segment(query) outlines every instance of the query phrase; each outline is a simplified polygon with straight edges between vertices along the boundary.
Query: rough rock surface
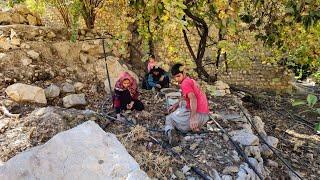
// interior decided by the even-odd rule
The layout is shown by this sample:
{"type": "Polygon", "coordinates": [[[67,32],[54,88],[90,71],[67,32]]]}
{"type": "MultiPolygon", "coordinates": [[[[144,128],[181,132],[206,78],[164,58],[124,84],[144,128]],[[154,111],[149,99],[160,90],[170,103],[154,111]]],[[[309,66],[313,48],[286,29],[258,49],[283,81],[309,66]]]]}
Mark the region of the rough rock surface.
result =
{"type": "Polygon", "coordinates": [[[45,94],[47,98],[54,98],[59,96],[60,94],[60,88],[57,86],[53,84],[50,85],[50,86],[45,89],[45,94]]]}
{"type": "Polygon", "coordinates": [[[43,89],[39,87],[29,85],[20,83],[15,83],[17,84],[10,85],[5,91],[9,97],[18,102],[33,102],[37,103],[46,104],[47,102],[45,94],[43,89]]]}
{"type": "Polygon", "coordinates": [[[233,140],[238,142],[243,145],[248,146],[260,145],[259,144],[259,138],[255,135],[251,133],[242,130],[238,131],[234,131],[229,134],[235,134],[232,137],[233,140]]]}
{"type": "Polygon", "coordinates": [[[92,121],[88,121],[72,129],[58,134],[46,143],[43,145],[33,148],[14,157],[0,167],[0,179],[6,180],[13,179],[148,179],[148,177],[139,167],[137,163],[128,153],[122,144],[119,142],[114,134],[106,133],[96,124],[92,121]]]}
{"type": "Polygon", "coordinates": [[[85,97],[85,94],[72,94],[70,95],[69,95],[63,98],[63,103],[64,107],[69,108],[74,106],[85,105],[87,104],[85,97]]]}
{"type": "Polygon", "coordinates": [[[224,95],[230,94],[230,88],[228,84],[224,83],[224,82],[219,80],[218,82],[217,80],[214,86],[215,88],[215,96],[226,96],[224,95]]]}
{"type": "Polygon", "coordinates": [[[62,89],[63,92],[66,93],[74,93],[75,91],[75,89],[73,85],[69,83],[65,83],[61,86],[63,86],[62,89]]]}

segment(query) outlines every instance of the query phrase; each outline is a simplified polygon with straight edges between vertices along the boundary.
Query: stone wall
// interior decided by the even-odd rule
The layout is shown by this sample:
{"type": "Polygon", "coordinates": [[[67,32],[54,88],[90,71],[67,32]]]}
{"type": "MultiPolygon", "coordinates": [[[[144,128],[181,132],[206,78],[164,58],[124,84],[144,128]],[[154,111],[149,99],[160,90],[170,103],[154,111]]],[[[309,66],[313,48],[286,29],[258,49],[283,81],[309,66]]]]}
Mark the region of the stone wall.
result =
{"type": "MultiPolygon", "coordinates": [[[[100,11],[97,15],[95,23],[95,30],[102,32],[105,31],[112,34],[116,34],[116,32],[124,31],[126,29],[121,21],[119,16],[122,16],[118,14],[107,13],[113,11],[112,7],[108,7],[109,11],[100,11]]],[[[57,9],[53,7],[48,6],[45,13],[41,17],[45,26],[49,27],[58,28],[66,28],[62,17],[57,9]]],[[[80,16],[80,23],[79,21],[80,26],[79,29],[86,29],[86,27],[84,19],[80,16]]]]}
{"type": "Polygon", "coordinates": [[[285,68],[274,65],[268,64],[263,64],[259,62],[253,62],[252,65],[244,70],[236,68],[234,69],[228,69],[228,72],[224,72],[217,78],[231,85],[243,87],[248,87],[252,89],[261,90],[287,92],[292,90],[292,85],[291,83],[293,79],[293,75],[290,71],[285,68]]]}
{"type": "Polygon", "coordinates": [[[58,10],[52,7],[48,7],[47,6],[46,11],[41,17],[43,22],[45,26],[49,27],[60,28],[65,28],[65,27],[62,16],[60,14],[58,10]]]}

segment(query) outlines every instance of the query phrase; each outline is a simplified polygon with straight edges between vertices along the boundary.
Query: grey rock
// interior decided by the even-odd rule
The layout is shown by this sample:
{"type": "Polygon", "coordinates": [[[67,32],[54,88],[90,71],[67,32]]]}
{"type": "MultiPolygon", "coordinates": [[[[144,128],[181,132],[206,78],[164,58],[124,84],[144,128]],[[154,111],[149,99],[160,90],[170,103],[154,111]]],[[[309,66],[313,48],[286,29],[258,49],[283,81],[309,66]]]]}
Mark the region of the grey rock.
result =
{"type": "Polygon", "coordinates": [[[182,174],[184,173],[178,170],[176,172],[175,170],[175,175],[179,178],[177,179],[181,179],[181,180],[186,178],[184,174],[182,174]]]}
{"type": "Polygon", "coordinates": [[[87,55],[83,53],[80,53],[79,57],[81,61],[83,64],[87,64],[89,59],[87,55]]]}
{"type": "Polygon", "coordinates": [[[260,145],[259,144],[259,138],[255,135],[251,133],[245,131],[241,131],[241,130],[239,131],[232,131],[234,135],[232,136],[232,140],[236,141],[243,145],[248,146],[260,145]]]}
{"type": "Polygon", "coordinates": [[[5,128],[7,127],[10,121],[10,118],[3,118],[5,119],[0,119],[0,132],[5,128]]]}
{"type": "Polygon", "coordinates": [[[275,147],[276,148],[278,144],[279,140],[276,138],[272,136],[267,136],[267,140],[266,138],[267,143],[273,147],[275,147]]]}
{"type": "Polygon", "coordinates": [[[232,176],[228,175],[223,175],[222,178],[222,180],[232,180],[233,179],[232,176]]]}
{"type": "Polygon", "coordinates": [[[65,93],[74,93],[75,91],[75,89],[73,85],[69,83],[63,83],[62,86],[62,91],[65,93]]]}
{"type": "Polygon", "coordinates": [[[51,39],[56,37],[56,34],[53,32],[51,31],[47,33],[47,37],[51,39]]]}
{"type": "Polygon", "coordinates": [[[27,55],[34,60],[37,60],[40,56],[40,54],[33,50],[31,50],[27,52],[27,55]]]}
{"type": "Polygon", "coordinates": [[[59,96],[60,94],[60,88],[57,86],[53,84],[50,85],[50,86],[45,89],[45,94],[47,98],[54,98],[59,96]]]}
{"type": "Polygon", "coordinates": [[[277,168],[278,167],[278,163],[269,159],[267,161],[267,166],[273,167],[277,168]]]}
{"type": "Polygon", "coordinates": [[[22,61],[21,62],[23,66],[27,66],[31,64],[32,63],[32,59],[28,58],[24,58],[20,60],[22,61]]]}
{"type": "Polygon", "coordinates": [[[225,90],[215,90],[214,92],[214,96],[221,97],[225,96],[227,94],[225,90]]]}
{"type": "MultiPolygon", "coordinates": [[[[277,147],[277,145],[279,141],[277,138],[271,136],[267,136],[267,138],[265,139],[267,143],[273,147],[277,147]]],[[[261,153],[266,156],[267,156],[267,157],[272,155],[273,153],[267,145],[263,144],[260,148],[261,153]]]]}
{"type": "Polygon", "coordinates": [[[185,165],[182,169],[182,172],[185,174],[190,171],[191,168],[189,166],[185,165]]]}
{"type": "Polygon", "coordinates": [[[222,180],[222,179],[219,174],[217,170],[216,169],[212,169],[211,172],[213,179],[214,180],[222,180]]]}
{"type": "Polygon", "coordinates": [[[81,105],[86,105],[87,103],[85,98],[85,94],[72,94],[70,95],[69,95],[63,98],[63,103],[64,107],[68,108],[81,105]]]}
{"type": "Polygon", "coordinates": [[[228,166],[226,167],[225,167],[222,173],[224,174],[228,174],[237,173],[239,171],[239,167],[235,166],[228,166]]]}
{"type": "Polygon", "coordinates": [[[74,85],[75,90],[77,91],[81,91],[84,87],[85,85],[84,84],[80,82],[76,82],[74,85]]]}
{"type": "Polygon", "coordinates": [[[216,81],[215,84],[216,89],[219,90],[225,90],[230,88],[228,84],[227,84],[222,81],[216,81]]]}
{"type": "Polygon", "coordinates": [[[0,53],[0,60],[7,56],[5,53],[0,53]]]}
{"type": "Polygon", "coordinates": [[[245,148],[245,152],[247,156],[252,156],[258,159],[259,158],[261,158],[261,154],[260,147],[258,146],[248,146],[246,147],[245,148]]]}
{"type": "Polygon", "coordinates": [[[264,123],[259,116],[254,116],[253,121],[253,123],[256,127],[258,131],[262,136],[266,137],[267,135],[264,129],[264,123]]]}
{"type": "Polygon", "coordinates": [[[248,159],[251,164],[253,165],[260,175],[265,176],[264,165],[263,167],[263,162],[262,157],[260,160],[262,161],[258,162],[257,159],[250,157],[248,159]]]}
{"type": "Polygon", "coordinates": [[[0,166],[0,179],[4,180],[17,179],[60,179],[64,180],[71,179],[131,179],[149,179],[147,175],[139,167],[138,163],[128,153],[123,145],[119,142],[114,134],[104,132],[97,124],[92,121],[88,121],[68,131],[59,133],[43,145],[32,148],[13,157],[2,166],[0,166]]]}
{"type": "Polygon", "coordinates": [[[92,85],[90,89],[90,92],[94,94],[95,93],[97,93],[97,86],[96,85],[92,85]]]}

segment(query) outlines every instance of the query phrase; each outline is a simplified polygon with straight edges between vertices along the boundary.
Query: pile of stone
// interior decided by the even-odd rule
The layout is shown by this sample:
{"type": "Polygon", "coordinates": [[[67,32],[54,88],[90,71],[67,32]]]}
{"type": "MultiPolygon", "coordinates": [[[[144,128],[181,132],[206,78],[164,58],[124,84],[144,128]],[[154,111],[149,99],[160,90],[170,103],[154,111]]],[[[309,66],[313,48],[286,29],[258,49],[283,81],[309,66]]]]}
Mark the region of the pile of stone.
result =
{"type": "Polygon", "coordinates": [[[39,15],[30,11],[25,5],[16,5],[14,8],[8,11],[4,11],[0,12],[0,24],[3,25],[20,24],[24,24],[36,26],[41,26],[42,24],[41,20],[39,15]]]}
{"type": "Polygon", "coordinates": [[[215,91],[214,92],[215,96],[224,96],[231,93],[230,90],[230,88],[228,84],[224,83],[225,82],[218,80],[220,81],[216,81],[214,87],[215,87],[215,91]]]}
{"type": "Polygon", "coordinates": [[[5,91],[8,96],[9,97],[16,102],[23,102],[34,103],[47,104],[47,99],[59,98],[60,94],[61,91],[64,96],[63,99],[63,105],[67,108],[79,106],[83,106],[87,104],[87,102],[85,98],[85,94],[81,93],[81,91],[84,87],[85,86],[82,82],[77,82],[73,85],[67,82],[60,85],[62,86],[62,90],[56,85],[55,84],[51,84],[50,86],[45,89],[43,89],[40,87],[30,85],[21,83],[16,83],[7,87],[5,91]],[[75,92],[77,91],[78,93],[75,92]]]}
{"type": "MultiPolygon", "coordinates": [[[[259,140],[258,134],[254,131],[252,126],[245,117],[243,113],[227,114],[221,113],[217,116],[225,122],[233,126],[234,129],[238,129],[230,132],[229,133],[233,141],[237,142],[241,146],[245,153],[248,157],[249,162],[253,165],[260,175],[261,175],[265,178],[269,177],[270,172],[268,168],[264,165],[271,167],[276,167],[279,165],[270,159],[268,159],[273,153],[264,143],[259,140]]],[[[222,179],[232,179],[232,175],[237,174],[237,180],[248,179],[259,179],[255,173],[249,166],[247,163],[243,162],[239,167],[226,167],[222,174],[222,179]]],[[[241,99],[236,98],[235,100],[236,104],[242,108],[245,112],[247,116],[254,125],[262,138],[270,145],[275,148],[276,148],[279,141],[278,139],[272,136],[268,136],[264,129],[264,124],[260,117],[256,116],[252,117],[247,110],[243,107],[241,99]]],[[[232,109],[237,109],[237,107],[233,107],[232,109]]]]}
{"type": "Polygon", "coordinates": [[[65,32],[63,30],[59,30],[49,29],[45,27],[32,26],[26,25],[8,25],[6,26],[1,26],[0,29],[0,49],[2,49],[6,51],[10,49],[29,49],[30,47],[31,46],[24,42],[28,41],[43,41],[62,40],[66,40],[65,32]]]}

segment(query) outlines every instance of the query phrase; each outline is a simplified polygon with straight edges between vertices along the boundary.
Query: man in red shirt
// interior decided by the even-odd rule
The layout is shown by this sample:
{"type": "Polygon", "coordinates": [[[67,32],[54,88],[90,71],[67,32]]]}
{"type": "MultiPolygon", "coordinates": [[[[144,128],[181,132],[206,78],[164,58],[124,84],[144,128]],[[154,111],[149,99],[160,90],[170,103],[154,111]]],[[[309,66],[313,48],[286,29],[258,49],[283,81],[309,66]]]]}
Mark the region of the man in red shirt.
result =
{"type": "Polygon", "coordinates": [[[183,132],[191,131],[199,131],[202,126],[208,121],[209,117],[208,115],[209,111],[207,98],[204,92],[200,88],[197,82],[186,75],[184,71],[184,66],[179,63],[172,66],[171,72],[175,79],[180,85],[183,97],[185,101],[181,101],[175,104],[169,108],[169,112],[173,112],[166,117],[165,131],[170,143],[172,143],[172,133],[175,128],[183,132]]]}

